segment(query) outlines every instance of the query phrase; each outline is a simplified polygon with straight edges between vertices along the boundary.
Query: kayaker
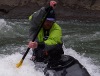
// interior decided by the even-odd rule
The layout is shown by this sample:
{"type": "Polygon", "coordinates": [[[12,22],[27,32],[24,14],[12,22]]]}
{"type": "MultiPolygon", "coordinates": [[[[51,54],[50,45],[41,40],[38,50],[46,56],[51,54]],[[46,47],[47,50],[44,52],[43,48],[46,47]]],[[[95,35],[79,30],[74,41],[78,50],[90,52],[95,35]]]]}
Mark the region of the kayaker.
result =
{"type": "MultiPolygon", "coordinates": [[[[39,62],[46,62],[55,60],[59,60],[60,59],[62,54],[64,54],[62,47],[62,43],[63,45],[62,40],[62,30],[60,26],[56,23],[55,14],[54,10],[52,9],[48,15],[43,25],[43,26],[40,31],[36,40],[37,41],[32,42],[31,40],[28,45],[29,48],[33,48],[34,50],[33,49],[33,54],[31,59],[34,61],[39,62]]],[[[56,3],[55,1],[51,1],[50,6],[54,8],[56,3]]],[[[47,8],[45,8],[45,11],[49,9],[47,8]]],[[[34,25],[32,26],[34,27],[34,25]]],[[[34,28],[32,29],[34,30],[34,28]]]]}
{"type": "MultiPolygon", "coordinates": [[[[35,41],[33,40],[29,42],[28,47],[33,49],[33,54],[31,60],[32,60],[37,63],[35,63],[35,68],[36,70],[40,70],[40,68],[42,72],[43,71],[45,76],[90,76],[90,75],[84,67],[84,66],[81,65],[78,60],[73,57],[67,55],[63,55],[64,53],[62,46],[63,42],[62,44],[62,30],[60,26],[56,23],[54,8],[56,3],[55,1],[50,1],[50,6],[54,9],[51,9],[45,18],[46,18],[45,22],[43,21],[44,24],[43,25],[41,29],[40,31],[39,29],[38,37],[36,33],[37,39],[35,41]],[[47,63],[45,66],[44,63],[47,63]],[[38,63],[39,61],[39,65],[38,63]],[[32,42],[33,41],[35,42],[32,42]],[[43,63],[40,63],[41,62],[43,63]]],[[[32,26],[30,30],[31,38],[36,30],[37,32],[37,30],[40,26],[39,25],[41,22],[42,18],[44,18],[44,17],[47,12],[49,8],[48,6],[47,8],[43,8],[33,14],[29,17],[29,19],[31,22],[32,26]]]]}

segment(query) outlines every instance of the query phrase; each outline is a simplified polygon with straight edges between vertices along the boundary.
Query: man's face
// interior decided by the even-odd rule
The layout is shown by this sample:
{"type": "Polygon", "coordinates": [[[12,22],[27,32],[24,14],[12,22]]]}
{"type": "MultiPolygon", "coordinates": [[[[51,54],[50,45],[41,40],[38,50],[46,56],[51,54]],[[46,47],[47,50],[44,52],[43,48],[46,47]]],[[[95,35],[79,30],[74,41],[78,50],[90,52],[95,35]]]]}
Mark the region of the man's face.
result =
{"type": "Polygon", "coordinates": [[[50,29],[52,26],[54,22],[52,21],[46,20],[44,23],[43,28],[46,29],[50,29]]]}

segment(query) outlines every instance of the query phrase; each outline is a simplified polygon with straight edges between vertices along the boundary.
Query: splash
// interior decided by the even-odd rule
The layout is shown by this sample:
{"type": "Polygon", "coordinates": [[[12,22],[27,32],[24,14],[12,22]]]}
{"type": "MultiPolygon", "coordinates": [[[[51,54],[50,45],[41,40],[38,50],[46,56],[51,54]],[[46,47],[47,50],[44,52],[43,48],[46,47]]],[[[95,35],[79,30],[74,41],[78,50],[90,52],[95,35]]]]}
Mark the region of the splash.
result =
{"type": "Polygon", "coordinates": [[[27,56],[24,62],[20,68],[16,68],[16,64],[20,59],[22,56],[21,54],[17,53],[15,53],[15,54],[3,56],[1,57],[0,55],[0,76],[43,76],[45,75],[41,72],[34,69],[34,63],[33,62],[29,60],[29,56],[27,56]]]}
{"type": "Polygon", "coordinates": [[[85,54],[81,55],[74,50],[70,48],[68,49],[64,48],[65,51],[63,52],[67,55],[69,55],[73,57],[79,61],[87,70],[91,76],[99,76],[100,74],[100,68],[99,70],[100,66],[96,66],[93,62],[91,58],[88,58],[83,55],[85,54]]]}
{"type": "MultiPolygon", "coordinates": [[[[4,19],[0,19],[0,38],[2,38],[8,36],[9,36],[9,35],[13,29],[12,28],[9,24],[8,26],[7,23],[4,19]]],[[[10,36],[11,36],[11,35],[10,34],[10,36]]]]}
{"type": "MultiPolygon", "coordinates": [[[[0,55],[0,76],[7,76],[5,75],[10,76],[44,76],[43,72],[42,72],[38,70],[36,70],[34,66],[35,66],[33,62],[31,60],[30,62],[31,52],[29,53],[28,54],[25,59],[21,67],[20,68],[16,68],[16,64],[19,62],[22,57],[22,53],[21,55],[18,51],[17,53],[9,55],[0,55]]],[[[99,66],[94,65],[91,58],[84,57],[84,55],[81,55],[79,54],[74,50],[70,48],[68,49],[64,48],[64,51],[66,55],[68,55],[72,56],[78,60],[88,71],[91,75],[92,76],[99,76],[100,74],[99,66]]]]}
{"type": "Polygon", "coordinates": [[[11,29],[11,26],[7,25],[7,23],[4,19],[0,19],[0,30],[7,29],[7,30],[11,29]]]}

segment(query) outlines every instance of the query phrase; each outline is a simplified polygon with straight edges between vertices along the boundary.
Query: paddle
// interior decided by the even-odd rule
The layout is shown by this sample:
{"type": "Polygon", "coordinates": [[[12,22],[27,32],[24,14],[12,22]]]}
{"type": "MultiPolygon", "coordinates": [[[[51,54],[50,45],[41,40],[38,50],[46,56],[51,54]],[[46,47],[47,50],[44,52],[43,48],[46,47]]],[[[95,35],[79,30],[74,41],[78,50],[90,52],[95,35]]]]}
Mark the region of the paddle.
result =
{"type": "MultiPolygon", "coordinates": [[[[52,7],[50,6],[47,13],[45,15],[42,20],[41,24],[39,25],[41,25],[34,36],[32,42],[34,42],[37,36],[43,25],[50,11],[51,9],[52,11],[52,7]]],[[[28,46],[27,50],[23,56],[19,63],[16,64],[16,67],[19,68],[22,64],[24,60],[30,49],[28,46]]]]}

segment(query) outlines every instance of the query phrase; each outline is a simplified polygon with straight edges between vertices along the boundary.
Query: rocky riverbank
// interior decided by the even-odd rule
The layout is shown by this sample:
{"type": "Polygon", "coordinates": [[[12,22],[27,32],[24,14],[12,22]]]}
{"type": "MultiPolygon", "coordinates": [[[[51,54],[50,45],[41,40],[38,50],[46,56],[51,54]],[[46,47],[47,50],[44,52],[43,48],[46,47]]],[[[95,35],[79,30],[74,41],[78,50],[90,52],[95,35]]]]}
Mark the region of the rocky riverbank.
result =
{"type": "MultiPolygon", "coordinates": [[[[85,20],[90,20],[94,21],[96,20],[100,20],[100,0],[55,0],[59,3],[58,4],[55,10],[56,10],[57,15],[57,19],[60,20],[74,19],[85,20]]],[[[18,19],[23,19],[27,18],[28,20],[28,18],[33,12],[37,10],[43,6],[45,6],[49,0],[1,0],[0,3],[0,18],[18,19]]]]}

